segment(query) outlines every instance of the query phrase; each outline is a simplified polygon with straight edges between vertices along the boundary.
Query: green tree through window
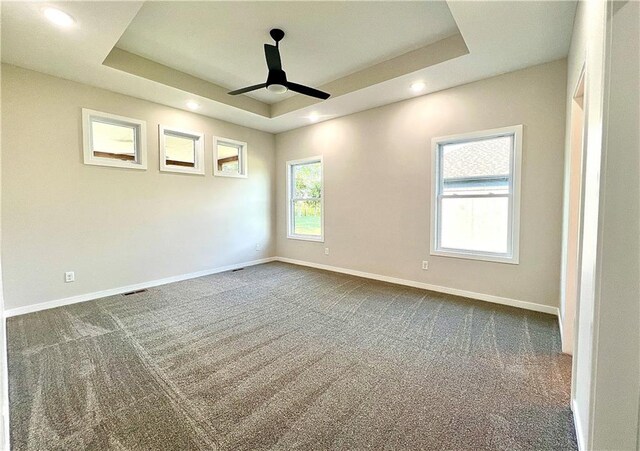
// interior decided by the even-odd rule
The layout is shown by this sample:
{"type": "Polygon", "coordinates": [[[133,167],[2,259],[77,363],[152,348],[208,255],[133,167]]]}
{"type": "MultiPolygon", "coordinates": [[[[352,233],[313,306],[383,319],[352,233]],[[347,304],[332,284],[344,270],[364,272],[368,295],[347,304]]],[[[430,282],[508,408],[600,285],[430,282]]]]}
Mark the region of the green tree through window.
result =
{"type": "Polygon", "coordinates": [[[316,237],[322,237],[322,164],[318,161],[311,161],[313,162],[296,164],[290,166],[291,174],[291,216],[290,233],[294,235],[300,235],[316,237]]]}

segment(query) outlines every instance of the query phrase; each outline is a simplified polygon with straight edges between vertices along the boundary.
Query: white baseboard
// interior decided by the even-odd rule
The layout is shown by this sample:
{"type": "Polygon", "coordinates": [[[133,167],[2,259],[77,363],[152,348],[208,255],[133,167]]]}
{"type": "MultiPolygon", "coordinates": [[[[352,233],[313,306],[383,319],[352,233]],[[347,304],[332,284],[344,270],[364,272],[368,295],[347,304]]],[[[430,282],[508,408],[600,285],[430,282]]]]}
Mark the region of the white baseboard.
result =
{"type": "Polygon", "coordinates": [[[66,298],[39,303],[5,310],[5,316],[9,317],[21,315],[62,306],[72,304],[88,301],[133,291],[149,288],[166,284],[195,278],[228,271],[235,269],[271,262],[276,260],[276,256],[267,258],[234,264],[176,276],[169,277],[131,285],[95,292],[83,294],[66,298]]]}
{"type": "Polygon", "coordinates": [[[585,439],[582,426],[582,422],[579,416],[579,411],[576,404],[576,400],[572,398],[571,405],[571,409],[573,413],[574,423],[578,446],[579,451],[586,451],[586,446],[585,439]]]}
{"type": "Polygon", "coordinates": [[[563,319],[559,308],[558,310],[558,320],[560,335],[561,342],[561,346],[562,350],[566,353],[565,348],[565,341],[563,325],[563,319]]]}
{"type": "Polygon", "coordinates": [[[249,266],[278,261],[341,273],[402,285],[464,297],[546,313],[558,316],[559,312],[558,308],[535,303],[441,286],[349,269],[281,257],[271,257],[262,259],[225,266],[136,284],[54,300],[6,310],[5,316],[10,317],[97,299],[105,297],[162,285],[195,278],[249,266]]]}
{"type": "Polygon", "coordinates": [[[331,271],[371,279],[402,285],[443,293],[499,304],[511,306],[534,311],[546,313],[558,316],[559,312],[558,308],[541,304],[491,295],[435,285],[414,281],[360,271],[304,261],[282,257],[276,257],[277,261],[331,271]]]}

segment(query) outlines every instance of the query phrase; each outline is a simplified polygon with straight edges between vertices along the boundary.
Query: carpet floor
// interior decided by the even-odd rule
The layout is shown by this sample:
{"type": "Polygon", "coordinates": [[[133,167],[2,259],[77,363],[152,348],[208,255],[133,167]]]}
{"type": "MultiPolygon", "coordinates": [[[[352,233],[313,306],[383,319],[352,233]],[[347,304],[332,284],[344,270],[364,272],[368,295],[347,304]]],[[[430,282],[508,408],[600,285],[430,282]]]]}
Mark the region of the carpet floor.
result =
{"type": "Polygon", "coordinates": [[[104,449],[125,450],[272,449],[537,449],[577,449],[569,403],[571,358],[561,353],[557,320],[553,316],[339,274],[280,263],[272,263],[162,286],[129,296],[119,295],[8,319],[11,438],[13,450],[104,449]]]}

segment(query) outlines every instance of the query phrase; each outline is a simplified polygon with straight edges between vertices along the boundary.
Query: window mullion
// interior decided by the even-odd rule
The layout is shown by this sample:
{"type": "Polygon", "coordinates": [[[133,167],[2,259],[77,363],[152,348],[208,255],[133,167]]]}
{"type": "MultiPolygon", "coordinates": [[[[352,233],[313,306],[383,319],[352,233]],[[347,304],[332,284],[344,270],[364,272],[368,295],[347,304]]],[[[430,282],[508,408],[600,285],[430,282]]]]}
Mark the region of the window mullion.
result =
{"type": "Polygon", "coordinates": [[[441,198],[457,199],[472,198],[496,198],[509,197],[512,195],[509,193],[500,194],[496,193],[490,193],[486,194],[439,194],[438,197],[441,198]]]}
{"type": "Polygon", "coordinates": [[[299,201],[320,201],[321,199],[321,197],[317,197],[319,198],[292,198],[291,200],[296,202],[299,201]]]}

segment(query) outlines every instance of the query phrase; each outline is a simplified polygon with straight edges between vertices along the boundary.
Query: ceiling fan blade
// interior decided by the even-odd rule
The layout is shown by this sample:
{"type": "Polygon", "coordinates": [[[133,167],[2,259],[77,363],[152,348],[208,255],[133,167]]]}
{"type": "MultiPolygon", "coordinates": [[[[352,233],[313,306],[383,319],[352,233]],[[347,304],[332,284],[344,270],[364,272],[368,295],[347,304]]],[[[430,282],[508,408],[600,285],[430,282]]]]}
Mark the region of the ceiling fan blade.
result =
{"type": "Polygon", "coordinates": [[[287,82],[287,88],[292,91],[305,95],[325,100],[329,98],[331,94],[316,89],[295,83],[291,82],[287,82]]]}
{"type": "Polygon", "coordinates": [[[228,93],[230,95],[236,95],[245,93],[253,91],[262,88],[266,87],[266,83],[261,83],[263,84],[259,84],[239,89],[228,93]]]}
{"type": "Polygon", "coordinates": [[[281,60],[279,50],[276,46],[268,44],[264,44],[265,54],[267,65],[269,70],[282,70],[281,60]]]}

